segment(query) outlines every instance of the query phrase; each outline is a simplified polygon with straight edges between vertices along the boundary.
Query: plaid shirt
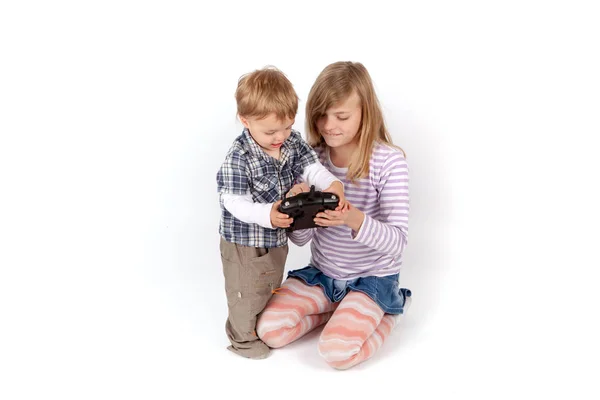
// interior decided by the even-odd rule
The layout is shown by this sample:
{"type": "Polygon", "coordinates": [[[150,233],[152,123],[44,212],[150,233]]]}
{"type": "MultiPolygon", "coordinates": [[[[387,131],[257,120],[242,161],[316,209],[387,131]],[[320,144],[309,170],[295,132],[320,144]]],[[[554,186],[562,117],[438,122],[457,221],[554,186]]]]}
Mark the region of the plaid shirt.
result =
{"type": "MultiPolygon", "coordinates": [[[[283,144],[281,148],[281,156],[279,160],[267,155],[253,139],[248,129],[244,129],[243,133],[237,137],[229,151],[217,175],[218,193],[223,194],[229,194],[242,195],[251,194],[254,202],[263,203],[273,203],[283,198],[303,172],[305,167],[318,161],[318,157],[315,152],[302,138],[299,132],[293,130],[290,136],[283,144]]],[[[287,244],[287,234],[283,228],[268,229],[254,223],[250,224],[236,219],[224,206],[220,195],[221,215],[219,232],[226,241],[247,246],[264,248],[279,247],[287,244]]]]}

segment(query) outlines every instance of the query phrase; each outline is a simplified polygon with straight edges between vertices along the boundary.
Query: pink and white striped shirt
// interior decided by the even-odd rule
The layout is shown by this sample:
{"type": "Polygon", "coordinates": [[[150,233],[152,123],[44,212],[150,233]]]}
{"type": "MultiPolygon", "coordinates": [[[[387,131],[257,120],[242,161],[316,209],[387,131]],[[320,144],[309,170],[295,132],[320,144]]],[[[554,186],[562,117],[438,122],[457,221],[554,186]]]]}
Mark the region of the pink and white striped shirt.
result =
{"type": "Polygon", "coordinates": [[[402,263],[402,255],[407,242],[409,207],[409,170],[408,165],[401,151],[382,143],[376,143],[371,156],[368,176],[358,180],[353,184],[346,178],[347,168],[338,168],[331,161],[327,150],[315,149],[325,167],[344,183],[346,199],[357,208],[365,213],[365,219],[358,233],[354,235],[350,227],[344,226],[300,230],[291,232],[288,237],[294,244],[302,246],[312,239],[310,265],[315,267],[331,278],[345,280],[368,276],[384,276],[399,273],[402,263]]]}

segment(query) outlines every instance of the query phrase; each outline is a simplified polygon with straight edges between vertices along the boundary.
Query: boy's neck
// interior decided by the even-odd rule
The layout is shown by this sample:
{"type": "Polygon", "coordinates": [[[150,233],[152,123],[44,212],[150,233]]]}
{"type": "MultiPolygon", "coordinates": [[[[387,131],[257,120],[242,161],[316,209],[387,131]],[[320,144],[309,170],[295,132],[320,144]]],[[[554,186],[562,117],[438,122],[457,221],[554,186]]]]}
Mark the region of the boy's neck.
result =
{"type": "Polygon", "coordinates": [[[279,160],[281,156],[281,148],[279,148],[275,150],[270,150],[268,151],[264,149],[263,150],[266,154],[276,159],[277,160],[279,160]]]}

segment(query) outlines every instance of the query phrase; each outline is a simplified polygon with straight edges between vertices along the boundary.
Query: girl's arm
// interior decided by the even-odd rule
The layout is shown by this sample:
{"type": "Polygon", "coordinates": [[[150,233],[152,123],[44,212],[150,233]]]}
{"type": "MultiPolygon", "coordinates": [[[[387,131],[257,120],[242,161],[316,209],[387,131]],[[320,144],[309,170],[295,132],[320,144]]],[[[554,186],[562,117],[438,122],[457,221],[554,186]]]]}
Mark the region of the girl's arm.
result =
{"type": "Polygon", "coordinates": [[[408,175],[408,167],[404,158],[399,154],[393,154],[387,159],[382,168],[379,181],[375,186],[379,194],[379,199],[378,203],[379,211],[377,219],[371,217],[352,205],[345,212],[333,211],[328,210],[318,214],[315,220],[319,226],[333,226],[346,225],[352,229],[352,235],[355,240],[375,250],[396,256],[402,253],[407,243],[409,206],[408,175]]]}
{"type": "Polygon", "coordinates": [[[316,228],[311,228],[309,229],[305,229],[293,231],[288,233],[288,237],[295,245],[299,246],[303,246],[311,240],[316,232],[316,228]]]}
{"type": "Polygon", "coordinates": [[[405,159],[398,153],[393,153],[383,165],[378,186],[379,196],[379,214],[376,220],[364,213],[364,220],[355,236],[355,240],[379,251],[397,256],[401,255],[407,243],[409,208],[409,183],[408,166],[405,159]]]}

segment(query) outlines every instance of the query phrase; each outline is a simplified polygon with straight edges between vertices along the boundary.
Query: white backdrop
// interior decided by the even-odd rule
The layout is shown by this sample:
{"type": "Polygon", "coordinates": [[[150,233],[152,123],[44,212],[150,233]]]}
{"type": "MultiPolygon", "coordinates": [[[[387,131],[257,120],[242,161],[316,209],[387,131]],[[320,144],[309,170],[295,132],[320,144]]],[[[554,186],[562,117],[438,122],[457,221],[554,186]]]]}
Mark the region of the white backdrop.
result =
{"type": "MultiPolygon", "coordinates": [[[[585,2],[398,2],[392,5],[382,1],[225,2],[202,5],[198,2],[23,2],[3,2],[0,8],[0,364],[1,398],[212,398],[230,393],[238,398],[297,398],[394,396],[412,398],[597,397],[598,347],[597,309],[598,239],[597,151],[600,102],[598,13],[585,2]],[[414,291],[413,306],[375,358],[345,373],[330,369],[316,354],[318,332],[260,361],[242,359],[225,350],[226,307],[218,245],[219,212],[215,176],[227,150],[242,126],[236,121],[233,95],[239,75],[270,64],[282,69],[293,82],[301,100],[295,128],[304,133],[304,106],[311,84],[326,64],[342,60],[361,61],[372,75],[394,142],[406,150],[411,171],[411,210],[409,240],[401,282],[414,291]]],[[[305,266],[310,251],[292,246],[287,269],[305,266]]]]}

